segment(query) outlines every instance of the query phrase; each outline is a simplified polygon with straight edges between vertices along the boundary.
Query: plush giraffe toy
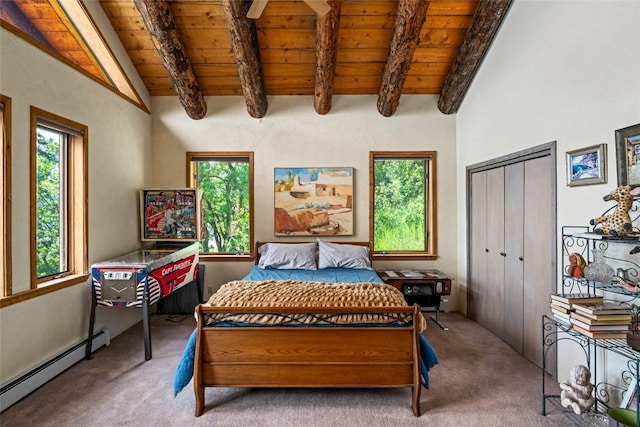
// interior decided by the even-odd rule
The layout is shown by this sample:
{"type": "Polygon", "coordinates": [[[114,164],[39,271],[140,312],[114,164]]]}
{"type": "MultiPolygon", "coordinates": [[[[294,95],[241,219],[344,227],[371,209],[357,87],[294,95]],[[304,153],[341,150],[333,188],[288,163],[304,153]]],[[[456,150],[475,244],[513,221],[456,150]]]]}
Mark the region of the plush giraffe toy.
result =
{"type": "Polygon", "coordinates": [[[630,217],[629,212],[633,202],[634,196],[640,194],[640,187],[635,188],[633,191],[629,185],[625,185],[617,188],[607,195],[603,197],[603,201],[616,201],[618,204],[612,214],[601,216],[590,220],[590,224],[595,226],[600,225],[600,228],[594,228],[594,232],[600,234],[607,234],[613,236],[625,236],[631,234],[633,230],[632,221],[630,217]]]}

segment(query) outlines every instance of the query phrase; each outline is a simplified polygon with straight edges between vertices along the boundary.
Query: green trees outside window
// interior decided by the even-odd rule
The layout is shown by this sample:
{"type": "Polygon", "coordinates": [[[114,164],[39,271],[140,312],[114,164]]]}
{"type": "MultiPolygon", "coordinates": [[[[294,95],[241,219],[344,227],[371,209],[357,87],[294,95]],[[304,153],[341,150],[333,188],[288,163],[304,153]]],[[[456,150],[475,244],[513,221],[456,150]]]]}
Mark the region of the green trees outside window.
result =
{"type": "Polygon", "coordinates": [[[374,250],[385,251],[396,251],[400,250],[417,251],[424,251],[426,238],[425,227],[425,182],[426,160],[400,159],[375,160],[374,188],[375,194],[374,215],[374,250]]]}
{"type": "Polygon", "coordinates": [[[203,223],[204,233],[204,238],[201,242],[201,255],[233,255],[242,256],[252,253],[253,239],[252,215],[253,165],[253,155],[238,153],[217,153],[187,153],[188,162],[190,170],[190,179],[189,186],[201,189],[203,193],[204,217],[203,223]]]}
{"type": "Polygon", "coordinates": [[[65,248],[66,236],[65,227],[66,221],[64,220],[66,200],[64,157],[66,137],[63,133],[38,126],[37,130],[36,165],[37,172],[36,193],[37,214],[36,219],[36,239],[37,277],[39,278],[61,274],[66,270],[66,257],[65,248]]]}
{"type": "Polygon", "coordinates": [[[29,149],[30,156],[29,169],[29,219],[30,279],[27,290],[23,283],[4,291],[4,297],[11,298],[15,294],[25,295],[24,291],[29,291],[27,298],[33,298],[46,293],[85,282],[88,276],[88,154],[88,127],[82,124],[31,105],[29,149]]]}
{"type": "Polygon", "coordinates": [[[435,234],[435,169],[436,165],[435,152],[427,151],[419,152],[370,152],[370,165],[371,181],[370,188],[370,233],[373,239],[374,257],[399,257],[407,258],[436,257],[435,234]]]}

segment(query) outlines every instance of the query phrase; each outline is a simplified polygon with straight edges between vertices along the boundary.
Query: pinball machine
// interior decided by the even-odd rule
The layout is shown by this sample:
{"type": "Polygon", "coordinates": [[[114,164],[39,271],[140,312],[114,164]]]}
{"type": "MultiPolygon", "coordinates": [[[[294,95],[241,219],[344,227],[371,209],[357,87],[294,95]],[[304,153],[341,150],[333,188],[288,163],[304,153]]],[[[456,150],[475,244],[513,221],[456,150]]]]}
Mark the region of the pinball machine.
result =
{"type": "MultiPolygon", "coordinates": [[[[200,247],[199,241],[202,237],[202,194],[198,189],[140,189],[140,219],[141,240],[144,246],[139,249],[114,258],[96,263],[91,266],[91,310],[89,330],[86,352],[86,358],[90,360],[92,339],[97,306],[121,308],[142,308],[142,314],[144,337],[145,361],[152,358],[150,321],[151,305],[159,301],[191,283],[198,282],[201,275],[198,256],[200,247]]],[[[195,283],[198,290],[198,301],[202,300],[201,283],[195,283]]]]}

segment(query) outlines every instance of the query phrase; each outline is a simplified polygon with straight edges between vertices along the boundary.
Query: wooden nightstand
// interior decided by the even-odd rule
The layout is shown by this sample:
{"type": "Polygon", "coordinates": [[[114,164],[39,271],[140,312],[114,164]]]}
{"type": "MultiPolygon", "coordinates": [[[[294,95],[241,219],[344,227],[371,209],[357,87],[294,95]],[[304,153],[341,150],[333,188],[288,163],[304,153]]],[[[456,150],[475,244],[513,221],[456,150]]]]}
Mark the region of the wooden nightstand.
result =
{"type": "Polygon", "coordinates": [[[402,292],[408,304],[418,304],[422,308],[435,309],[435,317],[431,316],[432,320],[445,331],[449,329],[442,325],[439,320],[441,299],[443,295],[450,295],[452,278],[437,270],[381,270],[377,272],[384,282],[393,286],[402,292]]]}

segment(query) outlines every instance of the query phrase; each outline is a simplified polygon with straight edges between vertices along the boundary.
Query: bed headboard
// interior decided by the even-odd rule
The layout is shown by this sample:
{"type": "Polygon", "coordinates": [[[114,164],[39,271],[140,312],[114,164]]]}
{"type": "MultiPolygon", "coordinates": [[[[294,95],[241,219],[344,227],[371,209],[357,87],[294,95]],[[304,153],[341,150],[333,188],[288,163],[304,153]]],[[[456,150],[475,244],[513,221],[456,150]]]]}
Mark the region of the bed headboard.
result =
{"type": "MultiPolygon", "coordinates": [[[[255,260],[255,264],[258,266],[261,255],[260,251],[260,247],[267,243],[284,243],[289,244],[310,243],[312,242],[307,241],[286,242],[281,241],[275,242],[271,242],[257,241],[256,243],[255,260]]],[[[347,244],[352,245],[365,246],[369,247],[369,259],[371,262],[371,257],[373,250],[371,242],[365,241],[328,241],[329,243],[340,244],[347,244]]]]}

